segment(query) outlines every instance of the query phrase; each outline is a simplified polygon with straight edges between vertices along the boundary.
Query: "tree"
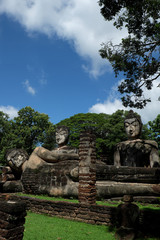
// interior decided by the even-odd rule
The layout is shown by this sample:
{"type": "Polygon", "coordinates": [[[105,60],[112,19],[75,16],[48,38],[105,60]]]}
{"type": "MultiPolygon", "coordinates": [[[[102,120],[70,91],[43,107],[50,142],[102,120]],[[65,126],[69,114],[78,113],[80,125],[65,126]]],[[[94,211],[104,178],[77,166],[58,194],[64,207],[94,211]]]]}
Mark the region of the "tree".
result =
{"type": "Polygon", "coordinates": [[[118,110],[118,111],[111,115],[106,114],[102,113],[98,114],[95,113],[77,114],[73,116],[58,123],[58,125],[64,125],[69,127],[70,128],[70,132],[69,145],[73,146],[74,147],[79,148],[79,141],[80,133],[86,129],[92,129],[96,136],[96,148],[97,156],[98,158],[102,158],[102,160],[107,157],[107,163],[109,164],[113,163],[113,158],[114,148],[117,143],[121,141],[126,140],[126,135],[124,131],[124,117],[126,113],[122,110],[118,110]]]}
{"type": "Polygon", "coordinates": [[[90,113],[85,113],[87,114],[79,113],[81,114],[77,114],[67,119],[65,119],[58,123],[57,125],[63,125],[68,126],[70,130],[69,145],[70,145],[77,148],[79,147],[79,141],[80,133],[85,130],[90,129],[97,134],[95,135],[98,136],[99,136],[103,134],[102,131],[103,133],[102,127],[109,115],[101,113],[102,114],[90,113]]]}
{"type": "Polygon", "coordinates": [[[123,105],[138,108],[143,108],[150,100],[143,95],[143,89],[151,90],[154,82],[160,75],[160,2],[159,0],[99,0],[99,4],[101,8],[101,14],[104,16],[105,20],[112,21],[116,28],[121,29],[125,26],[128,31],[128,36],[122,40],[120,44],[115,45],[111,42],[106,43],[102,43],[102,47],[100,50],[100,54],[103,58],[107,58],[111,63],[116,76],[121,72],[124,72],[125,79],[118,87],[119,92],[123,94],[122,99],[123,105]]]}
{"type": "Polygon", "coordinates": [[[18,112],[18,116],[11,120],[11,125],[12,129],[11,133],[12,135],[9,147],[10,148],[12,147],[25,149],[28,153],[30,155],[36,146],[44,144],[49,147],[50,145],[54,145],[54,128],[53,124],[49,121],[49,119],[48,115],[43,113],[38,113],[40,112],[36,111],[30,107],[26,107],[22,109],[18,112]],[[51,137],[51,132],[53,132],[53,134],[51,137]]]}
{"type": "Polygon", "coordinates": [[[10,140],[11,124],[9,120],[9,116],[1,111],[0,112],[0,164],[2,164],[2,166],[5,162],[5,158],[4,158],[6,150],[6,148],[8,145],[8,143],[10,140]]]}
{"type": "Polygon", "coordinates": [[[155,140],[158,144],[159,152],[160,150],[160,113],[156,118],[155,120],[151,121],[148,122],[149,136],[150,139],[155,140]]]}

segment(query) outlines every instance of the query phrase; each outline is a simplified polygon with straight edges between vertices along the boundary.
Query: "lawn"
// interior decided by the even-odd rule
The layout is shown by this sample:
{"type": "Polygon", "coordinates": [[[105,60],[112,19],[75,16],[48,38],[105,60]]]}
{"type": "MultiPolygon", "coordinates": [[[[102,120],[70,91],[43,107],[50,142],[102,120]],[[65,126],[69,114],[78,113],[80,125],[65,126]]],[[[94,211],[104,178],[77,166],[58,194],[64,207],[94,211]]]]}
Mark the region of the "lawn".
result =
{"type": "Polygon", "coordinates": [[[88,224],[64,219],[42,215],[30,212],[28,212],[26,219],[24,235],[23,240],[103,240],[105,239],[110,240],[114,240],[114,231],[109,231],[109,227],[105,226],[101,226],[88,224]]]}
{"type": "MultiPolygon", "coordinates": [[[[54,217],[28,212],[26,218],[24,235],[23,240],[105,240],[103,239],[110,240],[115,240],[115,230],[111,229],[107,226],[94,225],[68,220],[62,218],[54,217]]],[[[145,236],[140,237],[142,238],[137,238],[137,240],[159,240],[160,238],[149,238],[145,236]]]]}
{"type": "MultiPolygon", "coordinates": [[[[30,212],[28,212],[26,219],[24,236],[23,240],[80,240],[97,240],[105,239],[110,240],[115,239],[114,234],[115,236],[115,231],[109,227],[105,226],[93,225],[75,221],[67,220],[62,218],[46,216],[47,215],[42,215],[30,212]]],[[[37,198],[42,199],[56,201],[66,201],[78,203],[78,200],[74,199],[70,199],[56,198],[47,196],[20,194],[22,196],[28,196],[37,198]]],[[[160,209],[160,204],[155,205],[149,204],[145,206],[141,204],[137,205],[142,209],[146,208],[155,209],[160,209]]],[[[113,202],[97,201],[97,204],[102,205],[112,205],[116,206],[121,202],[113,202]]],[[[157,240],[157,238],[149,238],[145,236],[141,236],[143,237],[136,239],[143,240],[143,239],[150,240],[157,240]]]]}

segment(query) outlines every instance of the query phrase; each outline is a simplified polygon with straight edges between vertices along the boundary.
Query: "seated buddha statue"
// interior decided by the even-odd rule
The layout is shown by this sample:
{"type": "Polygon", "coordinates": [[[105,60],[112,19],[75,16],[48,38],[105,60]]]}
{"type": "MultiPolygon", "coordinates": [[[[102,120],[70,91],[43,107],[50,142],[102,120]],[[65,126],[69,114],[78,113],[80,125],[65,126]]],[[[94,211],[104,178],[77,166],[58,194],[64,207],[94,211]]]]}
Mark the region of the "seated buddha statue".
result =
{"type": "Polygon", "coordinates": [[[158,151],[158,145],[156,141],[150,140],[146,140],[140,139],[141,132],[142,128],[143,125],[140,117],[131,110],[126,117],[124,123],[125,130],[128,138],[128,140],[126,141],[121,142],[116,145],[116,149],[114,155],[114,165],[117,166],[121,166],[140,167],[159,167],[160,165],[160,161],[158,151]]]}

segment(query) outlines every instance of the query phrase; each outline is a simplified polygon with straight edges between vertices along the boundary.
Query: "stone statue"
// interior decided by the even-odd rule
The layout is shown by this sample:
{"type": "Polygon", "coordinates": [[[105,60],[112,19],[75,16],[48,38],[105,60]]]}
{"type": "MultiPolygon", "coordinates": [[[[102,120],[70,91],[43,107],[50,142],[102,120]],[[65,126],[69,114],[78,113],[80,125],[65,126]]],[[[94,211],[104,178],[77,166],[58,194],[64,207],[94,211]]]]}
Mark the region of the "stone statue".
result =
{"type": "Polygon", "coordinates": [[[142,122],[140,117],[131,110],[125,120],[124,123],[125,128],[128,139],[127,141],[121,142],[117,144],[116,149],[114,155],[114,165],[117,166],[121,166],[140,167],[159,167],[160,165],[160,161],[158,151],[158,145],[155,141],[151,140],[144,140],[140,139],[140,136],[142,128],[142,122]]]}
{"type": "Polygon", "coordinates": [[[127,240],[131,240],[135,239],[136,235],[138,231],[139,219],[139,212],[140,214],[139,207],[131,202],[133,202],[133,197],[129,195],[124,195],[123,200],[124,203],[120,204],[117,208],[117,226],[118,228],[116,232],[115,237],[117,240],[121,240],[125,239],[127,240]]]}
{"type": "Polygon", "coordinates": [[[8,166],[10,166],[10,167],[14,172],[19,173],[21,174],[22,172],[22,167],[25,161],[27,161],[29,157],[26,151],[22,149],[11,149],[7,151],[6,156],[6,161],[8,166]]]}
{"type": "Polygon", "coordinates": [[[67,159],[72,160],[79,159],[79,157],[77,149],[73,148],[74,147],[67,146],[69,135],[69,131],[68,127],[64,126],[58,126],[56,130],[56,143],[58,144],[58,148],[55,149],[50,151],[42,147],[36,147],[32,154],[30,155],[29,160],[24,163],[23,170],[25,170],[27,166],[28,167],[34,169],[45,162],[50,163],[55,163],[60,161],[69,160],[67,159]]]}

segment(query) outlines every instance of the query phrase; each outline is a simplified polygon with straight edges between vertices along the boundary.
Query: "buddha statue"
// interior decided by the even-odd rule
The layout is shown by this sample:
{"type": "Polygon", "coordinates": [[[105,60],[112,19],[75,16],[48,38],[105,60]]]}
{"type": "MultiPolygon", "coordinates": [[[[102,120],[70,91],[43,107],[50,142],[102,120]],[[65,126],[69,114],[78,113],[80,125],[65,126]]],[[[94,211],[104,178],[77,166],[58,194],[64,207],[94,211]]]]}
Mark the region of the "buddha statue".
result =
{"type": "Polygon", "coordinates": [[[51,150],[51,151],[43,147],[36,147],[33,152],[30,156],[28,160],[28,161],[25,162],[23,166],[23,170],[27,169],[25,168],[28,167],[29,167],[33,169],[37,168],[37,167],[45,162],[48,163],[55,163],[60,161],[71,160],[79,159],[79,157],[77,149],[69,146],[67,146],[69,135],[69,128],[65,126],[58,126],[56,130],[56,143],[58,144],[58,148],[51,150]]]}
{"type": "Polygon", "coordinates": [[[116,166],[120,166],[141,167],[159,167],[160,165],[160,161],[158,151],[158,143],[152,140],[146,140],[140,139],[141,132],[142,128],[143,125],[140,117],[131,110],[126,117],[124,123],[125,130],[129,140],[118,143],[114,154],[114,165],[116,166]]]}

